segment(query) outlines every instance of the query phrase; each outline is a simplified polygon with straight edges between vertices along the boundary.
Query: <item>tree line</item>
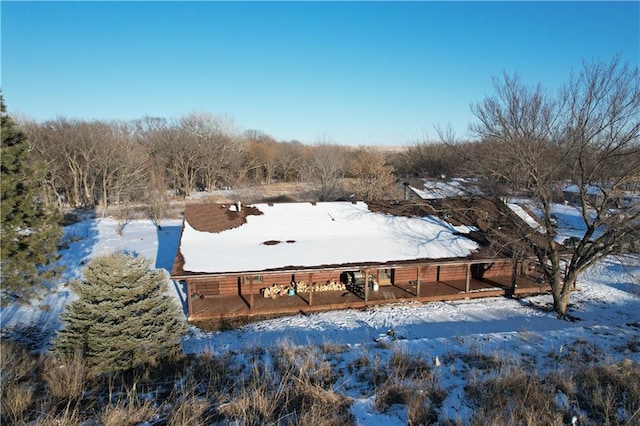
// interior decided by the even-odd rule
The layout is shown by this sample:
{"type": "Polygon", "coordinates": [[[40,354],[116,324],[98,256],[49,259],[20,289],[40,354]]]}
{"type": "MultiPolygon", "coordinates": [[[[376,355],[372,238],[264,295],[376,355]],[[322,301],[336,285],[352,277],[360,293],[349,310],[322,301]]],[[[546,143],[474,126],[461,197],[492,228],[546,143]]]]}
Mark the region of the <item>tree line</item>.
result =
{"type": "Polygon", "coordinates": [[[240,131],[231,120],[207,114],[192,114],[176,119],[147,117],[127,122],[60,118],[42,122],[24,120],[19,124],[30,140],[29,160],[41,167],[40,185],[46,202],[61,207],[98,207],[105,211],[110,206],[128,202],[152,203],[171,195],[188,198],[194,191],[209,191],[249,184],[270,184],[277,181],[303,181],[313,183],[318,200],[325,201],[338,198],[341,178],[355,178],[352,191],[361,197],[380,197],[394,181],[394,170],[384,153],[365,147],[356,148],[337,145],[324,141],[311,146],[295,141],[279,141],[260,131],[240,131]]]}

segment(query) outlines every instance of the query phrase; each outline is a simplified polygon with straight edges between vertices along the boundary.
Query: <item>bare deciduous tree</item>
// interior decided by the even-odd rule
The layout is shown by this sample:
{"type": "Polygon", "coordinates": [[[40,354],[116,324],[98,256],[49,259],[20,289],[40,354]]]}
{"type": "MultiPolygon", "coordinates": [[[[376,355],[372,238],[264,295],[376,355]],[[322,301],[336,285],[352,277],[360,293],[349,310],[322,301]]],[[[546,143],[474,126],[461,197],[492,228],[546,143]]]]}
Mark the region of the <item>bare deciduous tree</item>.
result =
{"type": "Polygon", "coordinates": [[[298,141],[292,141],[278,143],[278,171],[280,178],[286,181],[298,181],[301,175],[303,163],[305,147],[298,141]]]}
{"type": "Polygon", "coordinates": [[[232,166],[240,156],[244,148],[243,140],[239,136],[231,120],[227,120],[207,114],[194,114],[183,117],[180,121],[182,131],[181,135],[184,141],[189,143],[189,148],[195,151],[196,159],[192,163],[192,167],[200,179],[203,189],[210,191],[215,189],[220,184],[228,184],[233,180],[237,172],[233,170],[232,166]]]}
{"type": "Polygon", "coordinates": [[[186,142],[190,139],[186,138],[181,130],[173,128],[167,131],[164,147],[166,154],[168,171],[170,172],[176,191],[181,193],[185,197],[189,197],[195,188],[198,171],[197,164],[199,154],[194,142],[186,142]]]}
{"type": "Polygon", "coordinates": [[[345,174],[346,164],[346,152],[345,148],[338,145],[329,144],[325,142],[310,147],[305,160],[303,174],[304,178],[312,184],[319,201],[332,201],[338,196],[341,186],[341,181],[345,174]]]}
{"type": "Polygon", "coordinates": [[[170,200],[170,184],[167,170],[168,158],[166,150],[164,148],[174,132],[169,127],[169,123],[165,119],[154,117],[146,117],[135,122],[134,124],[137,143],[143,147],[148,155],[148,165],[146,169],[147,175],[145,181],[147,185],[147,191],[145,195],[147,212],[158,229],[162,230],[162,221],[168,208],[170,200]]]}
{"type": "Polygon", "coordinates": [[[471,127],[481,139],[485,155],[478,161],[485,177],[511,191],[527,191],[535,204],[531,207],[540,210],[545,243],[536,246],[537,256],[551,285],[555,310],[560,317],[566,317],[571,292],[580,273],[606,255],[624,252],[629,241],[640,237],[640,206],[638,202],[624,209],[616,208],[617,200],[640,175],[640,81],[638,71],[615,58],[609,63],[585,63],[580,73],[572,77],[556,97],[549,97],[540,86],[529,87],[516,78],[504,75],[502,80],[495,80],[496,94],[473,106],[473,112],[479,121],[471,127]],[[558,240],[557,223],[554,218],[553,197],[559,185],[567,175],[578,188],[583,231],[567,248],[558,240]],[[589,194],[595,186],[601,195],[593,199],[589,194]],[[569,259],[564,263],[562,252],[570,248],[569,259]]]}
{"type": "Polygon", "coordinates": [[[46,127],[30,120],[18,123],[25,133],[29,135],[30,151],[30,160],[36,164],[43,165],[44,170],[40,175],[40,183],[43,190],[42,195],[46,204],[55,205],[58,209],[62,208],[66,200],[65,188],[66,188],[65,178],[67,175],[57,144],[51,143],[51,138],[46,127]]]}
{"type": "Polygon", "coordinates": [[[397,170],[405,175],[420,177],[439,177],[443,175],[460,174],[463,169],[460,165],[459,157],[456,156],[455,150],[449,145],[444,143],[424,141],[416,143],[407,147],[400,153],[396,157],[394,163],[397,170]]]}
{"type": "Polygon", "coordinates": [[[392,191],[396,179],[394,174],[395,170],[392,166],[388,165],[384,153],[372,148],[361,147],[351,154],[352,159],[349,170],[351,175],[355,180],[355,192],[358,197],[365,200],[370,200],[381,199],[392,191]]]}
{"type": "Polygon", "coordinates": [[[264,134],[260,134],[257,138],[253,136],[248,143],[246,151],[246,158],[254,179],[256,183],[270,185],[275,177],[280,162],[278,144],[274,139],[264,134]]]}

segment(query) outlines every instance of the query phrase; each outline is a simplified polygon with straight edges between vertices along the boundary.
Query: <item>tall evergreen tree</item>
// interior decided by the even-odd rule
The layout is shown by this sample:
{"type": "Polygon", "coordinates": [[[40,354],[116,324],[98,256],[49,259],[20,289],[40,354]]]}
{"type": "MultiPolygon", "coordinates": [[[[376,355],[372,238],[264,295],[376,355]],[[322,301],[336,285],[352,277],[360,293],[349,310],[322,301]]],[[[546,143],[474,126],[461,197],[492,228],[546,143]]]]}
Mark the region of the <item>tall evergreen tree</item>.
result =
{"type": "Polygon", "coordinates": [[[62,236],[62,229],[59,223],[59,214],[53,207],[43,204],[42,189],[38,184],[40,175],[43,171],[39,164],[28,162],[29,143],[27,138],[6,112],[4,102],[0,94],[1,114],[1,174],[0,178],[1,194],[1,230],[0,234],[1,258],[2,299],[3,304],[13,300],[25,301],[43,288],[46,280],[52,279],[57,271],[54,264],[57,259],[57,249],[62,236]]]}
{"type": "Polygon", "coordinates": [[[79,298],[67,306],[61,317],[64,327],[54,339],[53,351],[62,356],[71,355],[79,351],[87,360],[90,367],[95,374],[123,371],[145,364],[152,364],[161,359],[175,355],[180,351],[180,338],[185,329],[185,324],[181,321],[179,307],[166,295],[167,287],[165,273],[158,269],[151,269],[149,261],[138,256],[121,253],[115,253],[95,258],[84,269],[84,281],[75,281],[70,285],[79,298]]]}

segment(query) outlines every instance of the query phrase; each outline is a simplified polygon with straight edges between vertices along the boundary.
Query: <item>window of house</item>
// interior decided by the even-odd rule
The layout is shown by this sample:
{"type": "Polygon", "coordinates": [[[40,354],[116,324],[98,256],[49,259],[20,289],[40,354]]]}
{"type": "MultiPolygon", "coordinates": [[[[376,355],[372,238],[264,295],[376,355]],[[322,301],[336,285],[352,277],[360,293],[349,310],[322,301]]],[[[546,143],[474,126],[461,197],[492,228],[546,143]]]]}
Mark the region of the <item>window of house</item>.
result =
{"type": "Polygon", "coordinates": [[[252,276],[244,276],[244,283],[247,284],[251,283],[251,277],[254,284],[263,282],[263,278],[262,275],[256,275],[252,276]]]}

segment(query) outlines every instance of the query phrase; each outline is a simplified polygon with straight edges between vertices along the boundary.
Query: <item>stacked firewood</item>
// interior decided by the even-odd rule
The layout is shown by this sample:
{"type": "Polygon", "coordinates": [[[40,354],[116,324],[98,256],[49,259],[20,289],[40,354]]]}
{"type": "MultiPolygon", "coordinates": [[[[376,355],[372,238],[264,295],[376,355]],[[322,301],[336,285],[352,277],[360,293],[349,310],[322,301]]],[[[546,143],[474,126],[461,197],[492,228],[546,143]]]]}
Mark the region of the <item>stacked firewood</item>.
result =
{"type": "MultiPolygon", "coordinates": [[[[344,283],[339,282],[330,280],[325,282],[314,282],[312,285],[312,291],[316,292],[327,291],[342,291],[346,290],[344,283]]],[[[309,292],[309,285],[303,281],[299,281],[301,282],[294,283],[297,291],[300,292],[309,292]]]]}
{"type": "MultiPolygon", "coordinates": [[[[273,284],[272,286],[261,289],[262,297],[275,299],[279,297],[290,295],[300,292],[309,292],[309,285],[303,281],[293,282],[289,285],[273,284]]],[[[314,282],[311,287],[313,292],[332,291],[342,291],[346,290],[345,284],[337,281],[327,281],[325,282],[314,282]]]]}
{"type": "Polygon", "coordinates": [[[276,283],[269,287],[261,289],[263,297],[275,299],[282,296],[286,296],[289,294],[289,290],[294,288],[291,286],[286,286],[276,283]]]}

